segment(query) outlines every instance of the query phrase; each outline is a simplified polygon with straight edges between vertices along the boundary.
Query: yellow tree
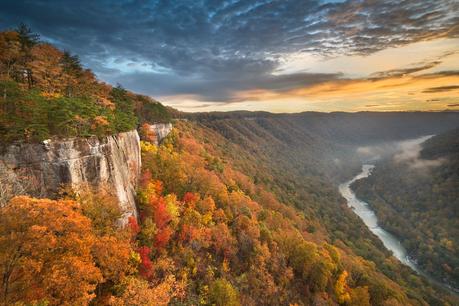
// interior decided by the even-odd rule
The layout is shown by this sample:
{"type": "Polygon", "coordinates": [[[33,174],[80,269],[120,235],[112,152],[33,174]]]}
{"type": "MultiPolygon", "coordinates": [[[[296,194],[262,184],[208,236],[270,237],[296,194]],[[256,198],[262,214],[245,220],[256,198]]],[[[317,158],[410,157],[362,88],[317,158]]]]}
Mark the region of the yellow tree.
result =
{"type": "Polygon", "coordinates": [[[121,293],[118,297],[111,297],[110,304],[116,306],[145,306],[149,305],[166,306],[175,295],[176,287],[176,282],[174,276],[169,275],[166,279],[154,287],[148,282],[142,279],[131,277],[127,277],[121,284],[121,293]]]}
{"type": "Polygon", "coordinates": [[[345,269],[339,276],[335,284],[335,293],[340,304],[344,304],[350,302],[351,298],[350,292],[349,294],[350,289],[347,284],[347,281],[348,273],[345,269]]]}
{"type": "Polygon", "coordinates": [[[213,305],[222,306],[236,306],[240,305],[239,300],[239,296],[238,292],[226,279],[220,278],[213,282],[210,287],[209,294],[209,299],[213,305]]]}

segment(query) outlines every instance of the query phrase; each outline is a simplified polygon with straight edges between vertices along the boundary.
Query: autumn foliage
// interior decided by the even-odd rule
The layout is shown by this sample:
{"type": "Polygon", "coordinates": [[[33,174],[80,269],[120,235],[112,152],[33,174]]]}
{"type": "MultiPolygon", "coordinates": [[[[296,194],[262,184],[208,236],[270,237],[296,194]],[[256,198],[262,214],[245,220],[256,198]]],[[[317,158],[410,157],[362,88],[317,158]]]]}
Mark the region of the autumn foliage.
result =
{"type": "Polygon", "coordinates": [[[153,269],[152,263],[149,256],[150,256],[151,250],[150,248],[146,246],[142,246],[136,251],[139,253],[140,257],[141,263],[140,262],[139,272],[141,276],[148,280],[152,275],[152,267],[153,269]]]}
{"type": "Polygon", "coordinates": [[[122,215],[115,198],[106,189],[88,190],[56,200],[16,197],[0,210],[0,272],[2,276],[1,298],[4,305],[18,303],[60,305],[274,305],[416,305],[418,301],[407,296],[403,288],[376,269],[373,264],[356,255],[341,241],[328,241],[327,232],[319,223],[313,223],[315,230],[311,232],[311,223],[307,215],[282,202],[268,187],[244,174],[243,168],[236,169],[234,157],[225,156],[217,149],[228,145],[207,130],[201,130],[191,123],[176,124],[176,129],[159,147],[146,142],[142,143],[143,170],[139,180],[137,199],[139,218],[131,216],[123,229],[117,222],[122,215]]]}
{"type": "MultiPolygon", "coordinates": [[[[217,305],[288,305],[325,304],[359,305],[380,304],[391,298],[391,303],[409,304],[409,300],[391,280],[376,271],[360,259],[356,261],[348,252],[323,242],[323,229],[317,230],[317,237],[309,232],[311,226],[303,215],[279,201],[276,196],[261,184],[255,184],[251,178],[232,167],[231,161],[224,161],[215,145],[208,140],[212,135],[189,123],[181,123],[159,148],[143,141],[142,146],[143,169],[138,194],[140,216],[140,231],[137,236],[141,258],[140,272],[146,280],[173,274],[176,284],[183,284],[185,300],[192,304],[217,305]],[[390,288],[398,292],[395,297],[388,293],[380,294],[381,288],[390,288]],[[378,281],[368,281],[357,276],[368,273],[370,280],[378,277],[378,281]]],[[[176,296],[170,300],[177,303],[180,299],[176,296]]]]}
{"type": "Polygon", "coordinates": [[[79,205],[72,201],[65,201],[39,200],[26,197],[16,197],[2,211],[0,215],[0,253],[2,281],[2,301],[6,304],[12,304],[18,301],[32,303],[46,300],[53,305],[76,303],[81,304],[87,304],[95,295],[96,284],[104,280],[100,269],[96,267],[91,249],[95,246],[97,239],[91,230],[91,221],[80,213],[79,205]]]}

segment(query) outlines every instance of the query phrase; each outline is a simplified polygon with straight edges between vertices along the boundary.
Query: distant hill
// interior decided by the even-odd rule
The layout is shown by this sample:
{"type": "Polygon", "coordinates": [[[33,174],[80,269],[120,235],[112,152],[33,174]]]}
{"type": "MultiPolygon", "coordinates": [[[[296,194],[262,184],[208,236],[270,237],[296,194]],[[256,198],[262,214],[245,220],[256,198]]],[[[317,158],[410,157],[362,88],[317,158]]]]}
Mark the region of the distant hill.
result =
{"type": "Polygon", "coordinates": [[[324,113],[308,112],[296,114],[275,114],[263,112],[241,112],[183,114],[184,117],[195,121],[220,133],[226,138],[251,150],[253,154],[266,153],[273,159],[299,173],[318,176],[324,176],[336,182],[341,182],[360,166],[355,153],[356,147],[417,137],[428,134],[436,134],[459,126],[459,112],[439,112],[435,113],[413,112],[396,112],[324,113]]]}
{"type": "Polygon", "coordinates": [[[276,114],[265,112],[236,111],[231,112],[187,113],[181,113],[182,117],[205,123],[216,122],[223,120],[268,120],[287,121],[290,125],[303,132],[316,135],[326,139],[345,144],[367,145],[373,143],[411,138],[428,134],[437,134],[459,126],[459,112],[454,111],[434,112],[359,112],[353,113],[335,112],[331,113],[309,112],[286,114],[276,114]]]}
{"type": "Polygon", "coordinates": [[[423,144],[423,148],[420,154],[421,158],[425,159],[429,159],[446,158],[451,161],[456,159],[459,160],[459,129],[454,129],[449,131],[435,136],[429,139],[423,144]]]}

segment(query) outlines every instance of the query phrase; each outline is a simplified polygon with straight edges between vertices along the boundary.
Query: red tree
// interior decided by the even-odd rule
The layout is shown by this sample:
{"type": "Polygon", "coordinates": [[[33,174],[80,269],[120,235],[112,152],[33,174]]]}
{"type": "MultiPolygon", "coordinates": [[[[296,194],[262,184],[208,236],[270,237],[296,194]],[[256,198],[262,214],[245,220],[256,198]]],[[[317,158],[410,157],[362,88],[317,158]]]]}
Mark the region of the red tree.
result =
{"type": "Polygon", "coordinates": [[[140,254],[141,263],[139,269],[139,271],[140,275],[146,279],[148,279],[152,276],[153,270],[152,272],[153,266],[151,260],[149,256],[151,252],[150,248],[146,246],[143,246],[138,249],[139,256],[140,254]]]}
{"type": "Polygon", "coordinates": [[[199,195],[196,194],[191,192],[186,192],[183,198],[183,202],[190,206],[194,206],[194,205],[199,199],[199,195]]]}
{"type": "Polygon", "coordinates": [[[154,246],[159,249],[161,249],[165,247],[168,243],[172,234],[172,230],[168,227],[162,228],[164,229],[159,230],[155,237],[155,241],[154,246]]]}
{"type": "Polygon", "coordinates": [[[141,230],[140,226],[139,225],[135,216],[130,216],[128,219],[128,225],[131,231],[132,240],[134,240],[137,235],[141,230]]]}
{"type": "Polygon", "coordinates": [[[167,210],[166,205],[164,198],[162,198],[162,197],[158,199],[154,208],[154,217],[155,223],[158,229],[160,230],[166,227],[169,222],[171,221],[171,217],[167,210]]]}

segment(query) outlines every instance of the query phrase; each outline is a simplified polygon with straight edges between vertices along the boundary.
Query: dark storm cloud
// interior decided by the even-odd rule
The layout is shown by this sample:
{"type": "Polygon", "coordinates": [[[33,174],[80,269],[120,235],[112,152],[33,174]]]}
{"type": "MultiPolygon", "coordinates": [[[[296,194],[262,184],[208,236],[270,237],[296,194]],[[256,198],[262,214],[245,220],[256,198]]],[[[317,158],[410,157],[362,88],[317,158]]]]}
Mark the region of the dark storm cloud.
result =
{"type": "MultiPolygon", "coordinates": [[[[243,90],[262,89],[273,90],[279,92],[287,91],[296,88],[339,79],[341,74],[302,73],[285,75],[275,75],[267,74],[255,75],[242,73],[232,78],[227,78],[228,75],[211,77],[203,76],[196,77],[190,76],[180,76],[164,74],[141,73],[137,72],[130,74],[120,74],[112,79],[114,83],[121,83],[125,86],[139,92],[148,92],[153,83],[157,89],[156,94],[161,96],[176,95],[192,95],[199,96],[201,101],[230,102],[238,102],[243,101],[233,94],[237,91],[243,90]]],[[[256,100],[256,96],[252,99],[256,100]]]]}
{"type": "Polygon", "coordinates": [[[84,63],[106,80],[113,83],[118,82],[129,88],[153,95],[178,94],[195,94],[206,100],[228,101],[235,100],[234,91],[261,88],[281,91],[339,78],[338,74],[298,74],[287,76],[273,76],[272,72],[278,67],[281,56],[293,52],[309,52],[324,56],[340,54],[369,54],[386,48],[437,37],[459,37],[459,5],[456,0],[392,1],[348,1],[344,2],[311,0],[307,1],[262,1],[232,0],[148,1],[144,0],[126,1],[38,1],[7,1],[0,2],[0,24],[1,28],[12,27],[23,21],[31,26],[45,38],[62,48],[69,49],[81,56],[84,63]],[[143,64],[141,72],[128,71],[130,67],[136,67],[135,63],[143,64]]]}

